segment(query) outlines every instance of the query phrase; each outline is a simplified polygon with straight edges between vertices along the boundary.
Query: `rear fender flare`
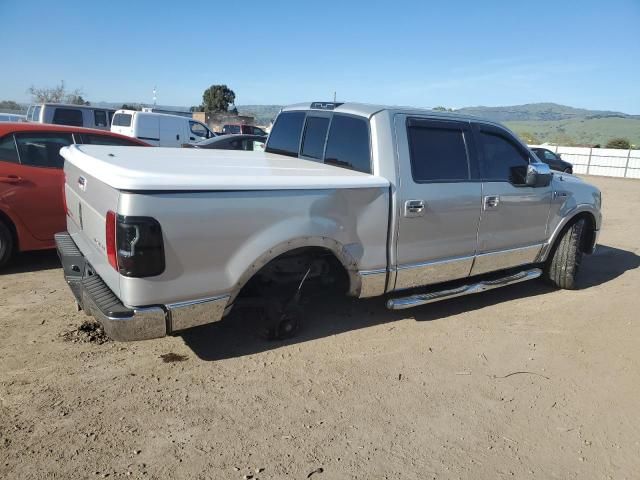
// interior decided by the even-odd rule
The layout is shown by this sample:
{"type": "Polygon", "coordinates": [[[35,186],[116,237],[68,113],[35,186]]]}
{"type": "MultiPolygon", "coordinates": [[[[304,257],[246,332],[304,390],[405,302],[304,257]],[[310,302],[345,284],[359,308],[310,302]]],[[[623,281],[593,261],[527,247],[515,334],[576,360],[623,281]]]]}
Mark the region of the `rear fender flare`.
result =
{"type": "Polygon", "coordinates": [[[304,247],[315,247],[324,248],[332,252],[343,266],[349,277],[349,288],[348,295],[357,297],[360,292],[362,283],[358,268],[358,263],[344,246],[335,240],[327,237],[308,236],[289,240],[275,245],[255,260],[250,265],[239,278],[231,292],[228,305],[231,305],[237,296],[250,279],[266,265],[279,256],[293,250],[304,247]]]}

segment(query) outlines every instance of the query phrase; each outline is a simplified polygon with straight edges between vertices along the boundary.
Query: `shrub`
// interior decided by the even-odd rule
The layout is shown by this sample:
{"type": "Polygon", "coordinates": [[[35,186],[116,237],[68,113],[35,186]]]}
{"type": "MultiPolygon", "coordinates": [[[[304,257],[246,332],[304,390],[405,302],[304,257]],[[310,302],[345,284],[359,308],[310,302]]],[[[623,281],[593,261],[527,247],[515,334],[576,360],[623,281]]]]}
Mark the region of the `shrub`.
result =
{"type": "Polygon", "coordinates": [[[610,140],[606,145],[606,148],[619,149],[629,149],[631,148],[631,144],[629,140],[628,139],[619,137],[620,138],[615,138],[610,140]]]}

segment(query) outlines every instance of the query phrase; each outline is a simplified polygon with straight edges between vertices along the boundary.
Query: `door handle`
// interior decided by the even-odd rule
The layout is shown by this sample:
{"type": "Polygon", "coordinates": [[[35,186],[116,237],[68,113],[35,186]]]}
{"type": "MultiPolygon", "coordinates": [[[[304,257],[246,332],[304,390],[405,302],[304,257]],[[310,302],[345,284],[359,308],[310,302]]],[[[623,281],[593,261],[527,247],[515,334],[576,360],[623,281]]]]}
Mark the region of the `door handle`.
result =
{"type": "Polygon", "coordinates": [[[496,195],[492,195],[490,196],[485,196],[484,199],[484,210],[497,208],[500,202],[500,197],[496,195]]]}
{"type": "Polygon", "coordinates": [[[195,137],[190,137],[191,142],[192,141],[195,141],[196,140],[195,137]]]}
{"type": "Polygon", "coordinates": [[[13,184],[17,184],[22,182],[23,178],[16,175],[9,175],[7,176],[0,176],[0,182],[4,183],[13,184]]]}
{"type": "Polygon", "coordinates": [[[419,217],[424,215],[425,206],[425,202],[422,200],[406,200],[404,206],[404,216],[409,218],[414,217],[419,217]]]}
{"type": "Polygon", "coordinates": [[[179,140],[180,139],[180,135],[178,134],[176,134],[176,140],[179,140]]]}

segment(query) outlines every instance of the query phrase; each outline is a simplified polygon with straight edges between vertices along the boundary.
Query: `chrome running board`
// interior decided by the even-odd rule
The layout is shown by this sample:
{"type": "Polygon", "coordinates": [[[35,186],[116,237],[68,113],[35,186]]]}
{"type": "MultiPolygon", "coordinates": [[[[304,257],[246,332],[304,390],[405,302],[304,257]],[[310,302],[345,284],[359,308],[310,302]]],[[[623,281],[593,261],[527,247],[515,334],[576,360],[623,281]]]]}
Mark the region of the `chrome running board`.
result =
{"type": "Polygon", "coordinates": [[[538,268],[534,268],[493,280],[485,280],[451,289],[421,294],[416,294],[404,297],[389,299],[386,304],[387,308],[393,310],[399,310],[466,295],[478,293],[529,280],[535,279],[541,276],[542,270],[538,268]]]}

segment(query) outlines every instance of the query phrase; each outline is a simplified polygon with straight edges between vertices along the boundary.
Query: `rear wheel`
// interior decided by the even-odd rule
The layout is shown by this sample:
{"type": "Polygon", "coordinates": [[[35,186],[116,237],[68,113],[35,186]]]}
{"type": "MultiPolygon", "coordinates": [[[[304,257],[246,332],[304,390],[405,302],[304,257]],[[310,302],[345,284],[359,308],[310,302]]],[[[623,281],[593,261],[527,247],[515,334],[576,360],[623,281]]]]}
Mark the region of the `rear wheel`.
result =
{"type": "Polygon", "coordinates": [[[0,221],[0,267],[4,266],[10,258],[13,252],[14,244],[13,237],[9,229],[4,222],[0,221]]]}
{"type": "Polygon", "coordinates": [[[576,289],[576,279],[582,259],[583,253],[581,249],[582,237],[585,224],[585,219],[580,219],[566,228],[553,250],[545,265],[544,272],[544,278],[553,285],[559,288],[566,289],[576,289]]]}

